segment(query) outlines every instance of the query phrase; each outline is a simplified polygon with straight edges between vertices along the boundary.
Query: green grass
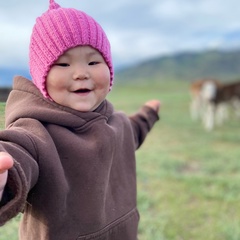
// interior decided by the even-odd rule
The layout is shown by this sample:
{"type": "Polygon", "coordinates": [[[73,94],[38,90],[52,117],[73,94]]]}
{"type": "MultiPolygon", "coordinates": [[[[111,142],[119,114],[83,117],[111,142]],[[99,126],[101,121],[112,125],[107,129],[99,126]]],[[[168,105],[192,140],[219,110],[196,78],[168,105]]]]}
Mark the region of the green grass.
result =
{"type": "MultiPolygon", "coordinates": [[[[122,110],[130,114],[139,108],[141,104],[150,99],[155,98],[160,99],[162,103],[161,110],[161,119],[153,128],[143,145],[137,152],[138,192],[138,205],[141,216],[139,230],[139,240],[240,240],[240,153],[239,149],[240,137],[240,120],[233,117],[222,126],[215,129],[211,132],[204,131],[201,123],[191,121],[189,113],[189,104],[188,83],[171,81],[167,82],[153,83],[149,81],[149,85],[131,85],[127,86],[115,85],[108,98],[112,101],[116,109],[122,110]]],[[[9,239],[16,240],[18,218],[0,229],[1,240],[9,239]]],[[[0,110],[2,117],[4,107],[2,103],[0,110]]],[[[0,127],[3,128],[3,122],[0,116],[0,127]]]]}

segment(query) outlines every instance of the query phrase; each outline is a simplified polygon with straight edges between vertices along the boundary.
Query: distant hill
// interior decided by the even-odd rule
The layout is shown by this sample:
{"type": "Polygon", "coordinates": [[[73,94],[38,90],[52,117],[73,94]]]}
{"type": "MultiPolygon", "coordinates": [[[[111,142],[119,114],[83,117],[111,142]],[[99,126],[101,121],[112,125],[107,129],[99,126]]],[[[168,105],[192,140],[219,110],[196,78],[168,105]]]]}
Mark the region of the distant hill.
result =
{"type": "Polygon", "coordinates": [[[116,80],[121,82],[138,80],[141,81],[148,79],[156,80],[157,81],[174,79],[191,81],[200,78],[206,78],[204,77],[215,78],[224,81],[231,81],[236,79],[240,79],[240,49],[232,51],[218,51],[192,52],[188,52],[176,54],[175,55],[159,57],[145,61],[130,67],[116,71],[115,76],[116,80]]]}

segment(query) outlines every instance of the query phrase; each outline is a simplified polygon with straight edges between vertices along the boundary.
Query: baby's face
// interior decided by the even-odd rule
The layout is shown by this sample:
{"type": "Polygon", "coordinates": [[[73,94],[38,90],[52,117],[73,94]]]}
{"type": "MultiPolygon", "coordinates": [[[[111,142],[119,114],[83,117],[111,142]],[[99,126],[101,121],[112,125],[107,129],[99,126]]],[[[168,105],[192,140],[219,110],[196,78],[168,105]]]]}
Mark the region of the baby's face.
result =
{"type": "Polygon", "coordinates": [[[48,74],[46,81],[46,86],[48,93],[52,100],[61,105],[69,107],[78,111],[86,112],[95,110],[102,102],[108,94],[110,86],[110,71],[105,61],[99,52],[90,46],[78,46],[67,51],[62,55],[59,58],[52,66],[48,74]]]}

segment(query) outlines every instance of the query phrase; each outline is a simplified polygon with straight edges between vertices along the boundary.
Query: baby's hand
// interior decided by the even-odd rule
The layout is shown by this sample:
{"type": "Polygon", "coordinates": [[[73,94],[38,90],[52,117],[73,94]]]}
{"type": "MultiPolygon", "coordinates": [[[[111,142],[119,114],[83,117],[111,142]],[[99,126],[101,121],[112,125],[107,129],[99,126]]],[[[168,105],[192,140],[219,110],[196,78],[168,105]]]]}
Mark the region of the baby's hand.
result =
{"type": "Polygon", "coordinates": [[[8,153],[4,152],[0,152],[0,200],[1,200],[4,188],[6,184],[7,180],[8,173],[8,169],[10,169],[13,165],[13,158],[8,153]]]}
{"type": "Polygon", "coordinates": [[[156,111],[158,114],[161,104],[159,100],[150,100],[148,101],[144,104],[144,105],[149,107],[156,111]]]}

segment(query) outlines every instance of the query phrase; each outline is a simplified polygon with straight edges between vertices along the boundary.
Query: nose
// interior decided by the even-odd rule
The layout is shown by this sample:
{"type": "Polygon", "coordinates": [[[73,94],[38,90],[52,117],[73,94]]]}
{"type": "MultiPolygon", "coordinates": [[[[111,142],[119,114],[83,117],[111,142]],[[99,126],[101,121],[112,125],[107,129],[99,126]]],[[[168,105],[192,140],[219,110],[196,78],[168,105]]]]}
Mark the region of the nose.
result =
{"type": "Polygon", "coordinates": [[[74,69],[73,75],[73,79],[76,80],[85,80],[89,78],[89,74],[87,66],[77,65],[76,65],[74,69]]]}

